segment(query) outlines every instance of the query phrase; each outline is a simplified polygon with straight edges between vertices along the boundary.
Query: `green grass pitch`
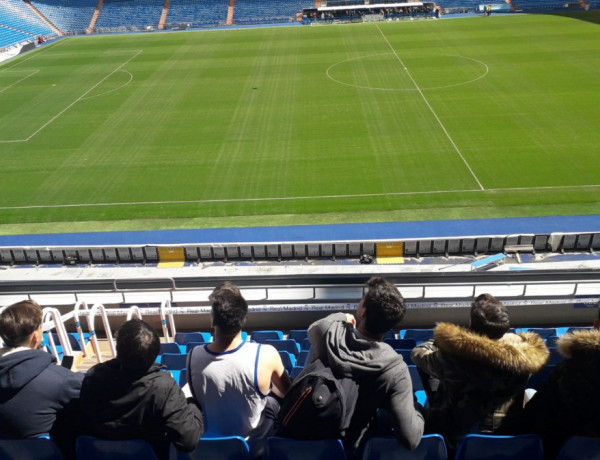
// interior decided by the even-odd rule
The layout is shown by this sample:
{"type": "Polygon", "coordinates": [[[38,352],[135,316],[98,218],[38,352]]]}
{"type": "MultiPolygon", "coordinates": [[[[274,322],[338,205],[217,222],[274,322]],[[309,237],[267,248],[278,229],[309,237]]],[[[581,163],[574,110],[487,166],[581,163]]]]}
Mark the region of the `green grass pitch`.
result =
{"type": "Polygon", "coordinates": [[[592,13],[571,16],[519,15],[353,25],[270,28],[67,38],[0,65],[0,153],[3,174],[0,183],[0,233],[14,233],[353,222],[600,213],[600,27],[592,13]]]}

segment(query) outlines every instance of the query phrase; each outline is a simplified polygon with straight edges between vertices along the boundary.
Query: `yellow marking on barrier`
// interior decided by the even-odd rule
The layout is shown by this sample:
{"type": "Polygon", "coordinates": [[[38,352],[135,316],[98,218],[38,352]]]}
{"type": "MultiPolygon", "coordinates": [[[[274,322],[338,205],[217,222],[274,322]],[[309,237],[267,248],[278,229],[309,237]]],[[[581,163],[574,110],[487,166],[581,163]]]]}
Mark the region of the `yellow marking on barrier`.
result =
{"type": "Polygon", "coordinates": [[[403,242],[386,242],[384,243],[376,243],[376,252],[377,262],[381,264],[393,264],[404,263],[403,252],[403,242]]]}
{"type": "Polygon", "coordinates": [[[185,260],[185,256],[183,247],[159,247],[158,250],[159,259],[158,268],[178,268],[183,267],[185,260]]]}

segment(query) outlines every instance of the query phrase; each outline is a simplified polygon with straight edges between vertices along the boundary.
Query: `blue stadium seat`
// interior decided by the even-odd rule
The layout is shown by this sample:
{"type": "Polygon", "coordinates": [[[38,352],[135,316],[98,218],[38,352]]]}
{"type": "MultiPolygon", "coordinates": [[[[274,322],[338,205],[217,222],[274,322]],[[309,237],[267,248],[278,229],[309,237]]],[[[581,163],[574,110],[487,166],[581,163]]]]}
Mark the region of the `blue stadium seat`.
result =
{"type": "Polygon", "coordinates": [[[427,400],[427,396],[417,366],[413,365],[409,365],[408,367],[412,383],[414,393],[417,398],[418,402],[423,406],[425,406],[427,400]]]}
{"type": "Polygon", "coordinates": [[[283,350],[279,350],[279,354],[282,360],[283,365],[286,371],[290,374],[296,363],[296,360],[294,356],[288,352],[283,350]]]}
{"type": "Polygon", "coordinates": [[[282,331],[276,330],[262,330],[260,331],[255,331],[251,333],[251,340],[260,343],[264,343],[268,340],[283,340],[283,335],[282,331]]]}
{"type": "Polygon", "coordinates": [[[543,460],[543,450],[541,438],[537,435],[533,434],[528,434],[512,436],[489,435],[479,434],[469,434],[462,440],[457,449],[455,460],[496,460],[500,459],[523,460],[543,460]]]}
{"type": "Polygon", "coordinates": [[[414,365],[414,364],[411,358],[412,349],[395,349],[396,353],[400,354],[403,358],[407,365],[414,365]]]}
{"type": "Polygon", "coordinates": [[[157,459],[156,454],[149,443],[141,439],[125,440],[111,440],[101,439],[96,437],[84,435],[77,438],[76,445],[76,456],[77,460],[112,460],[116,459],[125,460],[140,460],[138,459],[150,460],[157,459]]]}
{"type": "Polygon", "coordinates": [[[305,365],[306,361],[307,358],[309,354],[309,350],[301,350],[298,355],[296,363],[297,366],[301,366],[302,367],[305,365]]]}
{"type": "Polygon", "coordinates": [[[572,436],[563,445],[561,450],[557,456],[556,460],[600,460],[600,438],[583,437],[579,436],[572,436]]]}
{"type": "Polygon", "coordinates": [[[289,339],[295,340],[298,344],[301,344],[304,339],[307,338],[307,330],[305,329],[296,329],[294,330],[290,330],[287,337],[289,339]]]}
{"type": "Polygon", "coordinates": [[[537,334],[545,340],[549,337],[551,336],[555,336],[557,335],[556,328],[522,328],[521,331],[524,332],[532,332],[537,334]]]}
{"type": "Polygon", "coordinates": [[[194,451],[187,453],[177,451],[177,460],[250,460],[249,445],[242,437],[235,436],[230,437],[202,438],[194,451]]]}
{"type": "Polygon", "coordinates": [[[189,342],[185,344],[186,349],[186,353],[188,353],[194,348],[197,346],[205,345],[205,342],[189,342]]]}
{"type": "Polygon", "coordinates": [[[556,366],[557,365],[553,365],[547,364],[537,373],[532,375],[529,380],[527,386],[529,388],[535,389],[535,390],[539,389],[541,385],[545,382],[549,375],[556,366]]]}
{"type": "Polygon", "coordinates": [[[417,345],[432,338],[433,336],[433,329],[408,329],[401,331],[401,338],[408,339],[414,339],[417,343],[417,345]]]}
{"type": "Polygon", "coordinates": [[[384,335],[384,340],[387,339],[394,339],[398,338],[395,333],[393,329],[389,329],[384,335]]]}
{"type": "Polygon", "coordinates": [[[448,457],[444,438],[438,434],[429,434],[423,436],[419,444],[416,449],[411,450],[399,443],[395,437],[371,437],[366,443],[361,459],[364,460],[394,460],[398,459],[407,460],[446,460],[448,457]]]}
{"type": "Polygon", "coordinates": [[[552,335],[548,337],[547,336],[546,343],[547,347],[556,347],[559,336],[557,335],[552,335]]]}
{"type": "Polygon", "coordinates": [[[297,440],[288,438],[276,437],[267,438],[264,460],[317,460],[321,459],[328,460],[346,460],[345,452],[341,441],[337,439],[311,440],[297,440]]]}
{"type": "Polygon", "coordinates": [[[308,338],[306,338],[302,341],[301,346],[301,350],[309,350],[311,346],[310,342],[308,338]]]}
{"type": "Polygon", "coordinates": [[[411,338],[407,339],[403,339],[399,338],[398,339],[394,339],[386,338],[388,339],[384,339],[384,342],[390,345],[392,348],[397,349],[411,349],[415,347],[416,345],[416,340],[411,338]]]}
{"type": "Polygon", "coordinates": [[[294,366],[289,374],[291,380],[293,381],[300,373],[304,368],[300,366],[294,366]]]}
{"type": "Polygon", "coordinates": [[[295,340],[291,339],[276,340],[268,339],[263,343],[274,346],[278,351],[286,351],[296,357],[298,356],[300,351],[300,347],[295,340]]]}
{"type": "Polygon", "coordinates": [[[181,353],[181,350],[178,344],[173,342],[169,342],[167,343],[161,343],[160,346],[160,351],[161,355],[165,353],[177,354],[181,353]]]}
{"type": "Polygon", "coordinates": [[[548,347],[550,354],[548,361],[546,365],[555,365],[557,364],[563,360],[563,356],[559,353],[557,348],[555,347],[548,347]]]}
{"type": "Polygon", "coordinates": [[[202,343],[206,342],[205,337],[202,332],[178,332],[175,334],[174,341],[181,345],[185,345],[190,342],[198,342],[202,343]]]}
{"type": "Polygon", "coordinates": [[[186,385],[187,383],[187,368],[186,368],[179,370],[179,376],[178,380],[177,380],[180,387],[182,387],[186,385]]]}
{"type": "Polygon", "coordinates": [[[161,355],[161,363],[166,366],[168,370],[180,370],[186,368],[186,364],[187,354],[183,353],[166,353],[161,355]]]}
{"type": "Polygon", "coordinates": [[[44,438],[33,438],[29,439],[0,439],[0,459],[5,460],[35,459],[36,460],[63,460],[64,456],[52,440],[44,438]]]}

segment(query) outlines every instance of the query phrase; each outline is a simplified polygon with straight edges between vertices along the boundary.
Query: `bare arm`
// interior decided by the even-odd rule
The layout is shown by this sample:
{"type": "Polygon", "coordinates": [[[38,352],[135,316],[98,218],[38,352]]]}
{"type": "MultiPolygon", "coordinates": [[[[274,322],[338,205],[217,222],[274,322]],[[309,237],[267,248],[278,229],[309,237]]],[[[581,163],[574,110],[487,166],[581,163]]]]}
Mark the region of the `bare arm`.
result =
{"type": "Polygon", "coordinates": [[[291,381],[284,367],[280,356],[277,350],[273,347],[269,345],[262,345],[259,359],[258,380],[260,391],[265,395],[272,391],[275,396],[282,397],[286,394],[291,384],[291,381]]]}

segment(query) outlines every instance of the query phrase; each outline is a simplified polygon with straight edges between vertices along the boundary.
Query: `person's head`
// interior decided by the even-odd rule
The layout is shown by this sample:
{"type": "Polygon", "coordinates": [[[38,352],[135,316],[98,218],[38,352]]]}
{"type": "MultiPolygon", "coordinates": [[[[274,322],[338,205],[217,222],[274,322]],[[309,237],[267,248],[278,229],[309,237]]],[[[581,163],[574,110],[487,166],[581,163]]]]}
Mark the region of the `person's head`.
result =
{"type": "Polygon", "coordinates": [[[147,323],[139,319],[131,319],[124,323],[116,332],[116,345],[117,357],[121,364],[122,369],[134,373],[146,372],[155,361],[160,352],[160,340],[155,330],[150,327],[147,323]]]}
{"type": "Polygon", "coordinates": [[[381,277],[372,277],[366,284],[367,290],[360,303],[357,314],[359,321],[359,328],[363,328],[370,336],[379,336],[398,326],[404,316],[406,308],[404,299],[393,283],[381,277]]]}
{"type": "Polygon", "coordinates": [[[29,300],[25,300],[12,305],[4,309],[0,314],[0,336],[4,342],[8,347],[25,347],[36,348],[41,344],[42,336],[41,325],[42,327],[42,308],[35,301],[29,300]]]}
{"type": "Polygon", "coordinates": [[[223,336],[229,337],[234,336],[241,331],[245,321],[248,310],[248,306],[246,301],[241,294],[237,286],[230,282],[223,282],[215,288],[209,297],[211,304],[212,310],[211,310],[213,326],[218,329],[223,336]]]}
{"type": "Polygon", "coordinates": [[[470,326],[471,330],[495,340],[501,338],[510,329],[510,324],[508,312],[504,304],[489,294],[480,294],[474,301],[471,306],[470,315],[470,326]]]}

